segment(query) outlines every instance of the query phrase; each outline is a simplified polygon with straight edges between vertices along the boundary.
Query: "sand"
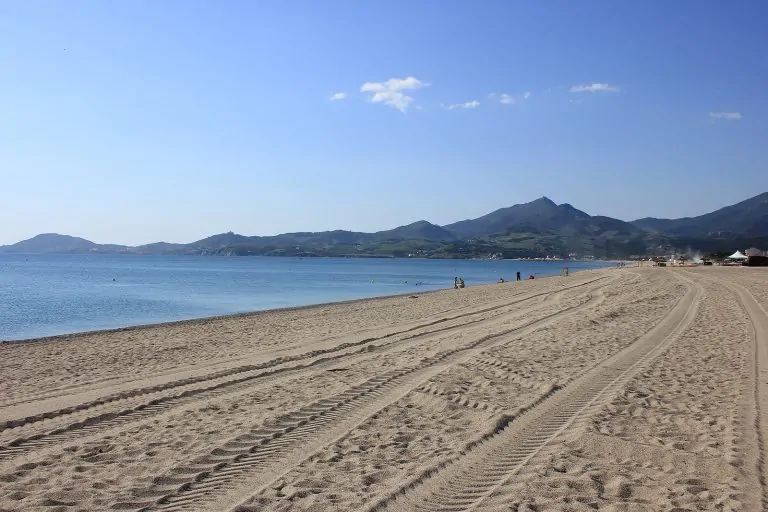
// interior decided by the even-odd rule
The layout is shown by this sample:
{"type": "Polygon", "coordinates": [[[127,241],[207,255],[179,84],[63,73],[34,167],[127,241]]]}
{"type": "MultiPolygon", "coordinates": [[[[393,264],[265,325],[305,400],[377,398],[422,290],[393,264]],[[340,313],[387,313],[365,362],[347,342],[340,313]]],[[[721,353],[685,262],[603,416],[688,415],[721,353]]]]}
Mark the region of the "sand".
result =
{"type": "Polygon", "coordinates": [[[743,268],[626,268],[581,272],[568,276],[287,310],[77,335],[0,346],[0,511],[180,510],[201,511],[324,510],[614,510],[618,511],[763,510],[768,506],[765,454],[768,428],[768,270],[743,268]]]}

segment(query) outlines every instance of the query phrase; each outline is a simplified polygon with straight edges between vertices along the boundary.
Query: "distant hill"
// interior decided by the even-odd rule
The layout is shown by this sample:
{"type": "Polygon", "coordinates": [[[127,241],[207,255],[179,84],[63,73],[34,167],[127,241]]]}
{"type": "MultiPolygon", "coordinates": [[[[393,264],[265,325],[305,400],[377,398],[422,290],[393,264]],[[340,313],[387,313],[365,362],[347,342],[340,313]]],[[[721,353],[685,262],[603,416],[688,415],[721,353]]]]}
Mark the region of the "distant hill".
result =
{"type": "Polygon", "coordinates": [[[189,246],[186,244],[181,244],[161,242],[154,243],[138,246],[128,248],[127,251],[132,253],[143,254],[172,254],[184,251],[189,246]]]}
{"type": "Polygon", "coordinates": [[[425,221],[418,221],[414,223],[389,230],[372,233],[367,233],[338,230],[322,232],[303,232],[289,233],[272,236],[255,236],[249,237],[230,232],[216,235],[188,244],[190,246],[205,249],[220,249],[230,247],[285,247],[306,245],[313,246],[322,246],[346,244],[353,245],[375,242],[415,240],[445,241],[455,239],[451,233],[440,227],[425,221]]]}
{"type": "Polygon", "coordinates": [[[447,241],[455,239],[455,235],[445,228],[436,225],[423,220],[405,226],[401,226],[391,230],[378,232],[373,234],[373,239],[381,241],[386,240],[402,240],[419,239],[435,241],[447,241]]]}
{"type": "Polygon", "coordinates": [[[662,219],[650,217],[636,220],[631,223],[647,232],[660,233],[688,237],[730,236],[735,235],[753,237],[768,236],[768,191],[759,195],[738,203],[701,216],[676,219],[662,219]]]}
{"type": "Polygon", "coordinates": [[[445,226],[445,229],[462,238],[501,235],[523,232],[534,233],[557,233],[568,235],[600,236],[609,232],[613,235],[632,236],[642,236],[644,232],[639,228],[621,220],[599,216],[592,216],[567,204],[558,205],[545,196],[532,202],[501,209],[476,219],[462,221],[445,226]]]}
{"type": "Polygon", "coordinates": [[[45,233],[9,246],[0,246],[0,252],[29,254],[40,253],[80,253],[95,252],[99,253],[110,252],[118,252],[126,249],[126,246],[110,245],[100,245],[82,238],[52,233],[45,233]]]}
{"type": "Polygon", "coordinates": [[[552,201],[545,196],[529,203],[515,205],[510,207],[500,209],[475,219],[465,220],[444,226],[445,229],[461,238],[468,238],[504,234],[519,228],[528,226],[553,227],[557,224],[580,217],[589,217],[586,213],[565,206],[561,209],[552,201]]]}
{"type": "Polygon", "coordinates": [[[56,234],[43,234],[9,246],[0,246],[0,253],[130,253],[153,254],[302,256],[364,256],[387,257],[410,256],[440,258],[503,257],[532,257],[577,255],[610,258],[663,253],[676,249],[697,249],[709,251],[729,250],[751,246],[763,247],[768,240],[768,192],[699,217],[676,219],[643,218],[630,223],[604,216],[592,216],[566,203],[558,205],[546,197],[527,203],[500,209],[475,219],[468,219],[441,227],[424,220],[372,234],[342,230],[288,233],[272,236],[247,236],[230,232],[218,234],[187,244],[161,242],[134,247],[96,244],[86,239],[56,234]]]}
{"type": "Polygon", "coordinates": [[[207,248],[239,244],[248,242],[250,238],[242,235],[236,234],[232,232],[228,232],[211,236],[188,245],[196,247],[207,248]]]}

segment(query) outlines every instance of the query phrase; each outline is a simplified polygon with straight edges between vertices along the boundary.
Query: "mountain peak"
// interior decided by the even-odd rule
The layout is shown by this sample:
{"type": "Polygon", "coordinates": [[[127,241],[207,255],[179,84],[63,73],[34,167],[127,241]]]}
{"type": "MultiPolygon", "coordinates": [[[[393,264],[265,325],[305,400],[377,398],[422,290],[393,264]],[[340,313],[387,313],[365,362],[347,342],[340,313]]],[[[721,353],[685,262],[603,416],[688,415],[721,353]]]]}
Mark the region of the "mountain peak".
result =
{"type": "Polygon", "coordinates": [[[556,203],[547,197],[543,196],[529,203],[519,204],[497,210],[477,219],[467,220],[444,226],[449,231],[460,237],[472,238],[482,236],[488,236],[508,233],[516,229],[525,232],[533,232],[550,231],[554,229],[560,229],[573,221],[586,219],[590,216],[570,206],[558,207],[556,203]]]}
{"type": "Polygon", "coordinates": [[[401,239],[423,239],[437,241],[444,241],[453,239],[453,235],[443,228],[424,220],[420,220],[407,225],[401,226],[391,230],[374,233],[374,236],[378,239],[400,238],[401,239]]]}
{"type": "Polygon", "coordinates": [[[544,204],[552,206],[557,206],[556,203],[547,197],[546,196],[542,196],[531,203],[532,204],[544,204]]]}
{"type": "Polygon", "coordinates": [[[401,227],[424,227],[435,226],[435,225],[425,220],[419,220],[417,221],[416,221],[401,227]]]}

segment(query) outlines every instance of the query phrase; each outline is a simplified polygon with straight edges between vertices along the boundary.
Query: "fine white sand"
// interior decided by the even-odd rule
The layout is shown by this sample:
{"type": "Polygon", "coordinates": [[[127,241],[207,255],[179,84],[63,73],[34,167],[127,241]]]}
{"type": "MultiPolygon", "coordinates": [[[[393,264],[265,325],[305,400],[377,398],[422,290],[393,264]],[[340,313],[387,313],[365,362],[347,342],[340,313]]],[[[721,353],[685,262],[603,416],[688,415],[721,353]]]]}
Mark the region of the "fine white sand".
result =
{"type": "Polygon", "coordinates": [[[626,268],[581,272],[569,276],[328,305],[0,345],[0,510],[28,511],[155,510],[227,511],[232,510],[762,510],[766,501],[764,452],[768,429],[768,270],[740,268],[626,268]]]}

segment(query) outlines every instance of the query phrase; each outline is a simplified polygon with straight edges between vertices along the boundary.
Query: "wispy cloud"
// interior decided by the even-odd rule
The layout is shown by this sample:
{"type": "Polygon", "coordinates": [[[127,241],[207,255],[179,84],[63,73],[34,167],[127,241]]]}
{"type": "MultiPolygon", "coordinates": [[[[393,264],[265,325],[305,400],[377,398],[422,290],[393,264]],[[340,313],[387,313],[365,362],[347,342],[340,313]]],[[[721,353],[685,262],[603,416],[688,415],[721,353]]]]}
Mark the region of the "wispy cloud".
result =
{"type": "Polygon", "coordinates": [[[347,93],[342,92],[338,92],[330,96],[329,101],[337,101],[345,99],[347,97],[347,93]]]}
{"type": "Polygon", "coordinates": [[[734,120],[741,120],[743,115],[739,112],[710,112],[709,117],[713,119],[734,120]]]}
{"type": "Polygon", "coordinates": [[[414,90],[431,85],[412,77],[406,78],[391,78],[384,82],[366,82],[361,87],[361,92],[367,92],[372,94],[370,101],[374,103],[383,103],[399,110],[405,114],[414,99],[403,92],[409,90],[414,90]]]}
{"type": "Polygon", "coordinates": [[[619,92],[620,88],[609,84],[601,83],[592,83],[594,84],[582,85],[575,85],[570,88],[569,92],[619,92]]]}
{"type": "Polygon", "coordinates": [[[464,103],[447,105],[441,105],[442,108],[447,110],[462,109],[473,109],[479,106],[480,102],[476,100],[472,100],[464,103]]]}
{"type": "Polygon", "coordinates": [[[498,100],[501,104],[508,105],[513,105],[520,101],[529,99],[531,95],[531,91],[528,91],[523,93],[514,95],[503,93],[499,94],[493,93],[488,94],[489,99],[494,100],[498,100]]]}

